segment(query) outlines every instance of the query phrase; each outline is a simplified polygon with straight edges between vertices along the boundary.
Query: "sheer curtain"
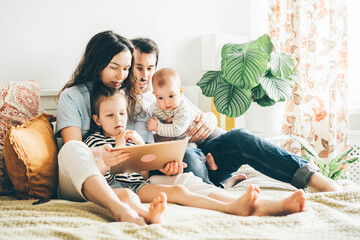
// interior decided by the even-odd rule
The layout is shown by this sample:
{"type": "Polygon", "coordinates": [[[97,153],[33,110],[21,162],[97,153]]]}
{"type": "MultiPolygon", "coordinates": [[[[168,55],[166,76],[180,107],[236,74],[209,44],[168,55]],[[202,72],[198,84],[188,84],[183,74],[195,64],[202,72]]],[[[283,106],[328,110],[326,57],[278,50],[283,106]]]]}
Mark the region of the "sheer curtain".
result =
{"type": "MultiPolygon", "coordinates": [[[[277,51],[293,54],[301,85],[294,88],[292,101],[288,101],[282,129],[284,134],[301,136],[308,140],[315,148],[320,157],[327,161],[347,148],[348,140],[348,124],[347,91],[348,86],[347,75],[347,0],[268,0],[269,10],[270,36],[277,51]]],[[[288,140],[283,147],[297,154],[300,150],[299,146],[288,140]]]]}

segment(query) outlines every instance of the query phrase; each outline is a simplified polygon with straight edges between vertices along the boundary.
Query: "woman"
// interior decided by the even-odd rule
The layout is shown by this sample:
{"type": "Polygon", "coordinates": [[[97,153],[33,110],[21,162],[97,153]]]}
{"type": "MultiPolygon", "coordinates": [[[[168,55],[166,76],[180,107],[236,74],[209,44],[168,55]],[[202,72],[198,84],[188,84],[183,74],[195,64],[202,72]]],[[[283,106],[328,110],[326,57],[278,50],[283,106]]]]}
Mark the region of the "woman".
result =
{"type": "Polygon", "coordinates": [[[103,206],[111,212],[116,221],[132,222],[144,226],[145,221],[123,201],[131,200],[128,191],[124,190],[120,200],[108,184],[99,170],[105,165],[109,167],[127,159],[129,154],[118,151],[112,151],[111,145],[105,145],[89,149],[82,141],[89,130],[91,113],[90,106],[90,93],[94,84],[100,81],[107,87],[124,89],[131,107],[130,111],[135,112],[137,102],[134,80],[132,72],[132,62],[133,48],[131,43],[125,38],[111,31],[107,31],[99,33],[92,37],[86,47],[85,53],[70,80],[59,93],[58,98],[56,136],[62,138],[63,144],[60,150],[58,159],[59,163],[59,185],[58,194],[60,198],[71,200],[88,200],[103,206]]]}

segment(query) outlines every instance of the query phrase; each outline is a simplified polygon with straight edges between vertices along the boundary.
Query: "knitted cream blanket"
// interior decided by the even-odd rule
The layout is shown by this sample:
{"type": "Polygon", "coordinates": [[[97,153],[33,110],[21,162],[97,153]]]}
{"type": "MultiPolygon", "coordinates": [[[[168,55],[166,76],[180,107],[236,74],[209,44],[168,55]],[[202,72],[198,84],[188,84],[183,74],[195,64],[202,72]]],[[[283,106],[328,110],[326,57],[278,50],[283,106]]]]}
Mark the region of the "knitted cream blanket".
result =
{"type": "MultiPolygon", "coordinates": [[[[306,193],[307,200],[305,212],[279,217],[244,217],[234,216],[214,211],[169,204],[164,216],[165,224],[154,224],[141,227],[131,223],[114,222],[110,214],[101,207],[90,202],[80,203],[61,200],[53,200],[49,202],[32,206],[33,200],[18,200],[14,197],[4,196],[0,197],[0,239],[149,239],[302,239],[360,239],[360,187],[351,182],[340,182],[346,191],[334,193],[306,193]]],[[[249,184],[257,184],[261,187],[262,191],[260,196],[268,198],[276,198],[288,196],[295,190],[292,186],[268,178],[250,168],[240,170],[248,175],[249,179],[228,190],[240,196],[246,189],[249,184]]]]}

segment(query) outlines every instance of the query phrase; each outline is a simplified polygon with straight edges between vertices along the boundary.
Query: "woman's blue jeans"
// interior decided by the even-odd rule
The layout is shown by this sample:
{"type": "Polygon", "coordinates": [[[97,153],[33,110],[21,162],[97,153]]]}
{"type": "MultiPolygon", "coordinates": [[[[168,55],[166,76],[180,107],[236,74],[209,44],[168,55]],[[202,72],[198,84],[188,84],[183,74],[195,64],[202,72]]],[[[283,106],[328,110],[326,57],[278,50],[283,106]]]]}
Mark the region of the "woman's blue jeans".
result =
{"type": "Polygon", "coordinates": [[[314,165],[310,164],[300,157],[287,151],[280,147],[262,138],[257,137],[245,129],[234,129],[215,138],[206,140],[202,144],[198,146],[206,156],[209,153],[211,153],[218,167],[217,171],[207,171],[206,166],[201,160],[201,158],[196,159],[198,152],[188,150],[188,155],[183,159],[189,166],[184,170],[187,172],[194,172],[195,175],[201,177],[207,183],[209,179],[214,184],[219,186],[244,164],[248,164],[256,170],[272,178],[285,182],[290,183],[298,188],[305,188],[311,177],[319,169],[314,165]]]}

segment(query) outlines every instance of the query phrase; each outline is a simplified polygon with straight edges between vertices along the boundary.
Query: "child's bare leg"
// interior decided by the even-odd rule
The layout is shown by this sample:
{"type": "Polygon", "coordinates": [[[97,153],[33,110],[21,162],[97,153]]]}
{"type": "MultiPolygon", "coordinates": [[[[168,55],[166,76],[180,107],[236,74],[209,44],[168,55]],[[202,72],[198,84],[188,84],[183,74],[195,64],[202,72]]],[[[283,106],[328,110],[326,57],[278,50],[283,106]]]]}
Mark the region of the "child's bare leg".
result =
{"type": "Polygon", "coordinates": [[[255,207],[255,209],[252,215],[259,216],[277,216],[286,215],[290,214],[304,211],[305,205],[305,201],[306,201],[303,190],[298,190],[290,196],[284,199],[280,200],[276,200],[260,199],[256,202],[255,207]]]}
{"type": "Polygon", "coordinates": [[[202,208],[206,209],[215,210],[235,215],[246,216],[252,213],[254,205],[257,199],[257,192],[253,186],[249,187],[249,188],[246,194],[232,202],[227,203],[205,196],[194,193],[190,191],[186,188],[182,186],[174,186],[153,184],[149,184],[142,187],[138,192],[138,194],[142,202],[148,202],[157,194],[161,192],[165,192],[168,197],[168,202],[180,204],[186,206],[202,208]]]}
{"type": "Polygon", "coordinates": [[[162,219],[162,214],[166,208],[167,198],[166,194],[162,193],[161,193],[153,199],[149,208],[149,209],[142,205],[140,200],[138,196],[133,192],[129,189],[119,188],[114,188],[113,190],[116,194],[120,200],[126,203],[142,217],[146,220],[147,223],[161,223],[162,219]]]}
{"type": "Polygon", "coordinates": [[[83,184],[83,188],[82,190],[84,195],[88,200],[100,205],[104,207],[110,211],[114,217],[115,221],[130,222],[135,223],[139,225],[145,225],[144,219],[138,215],[138,213],[129,207],[129,205],[121,201],[114,193],[110,187],[107,183],[104,177],[99,175],[94,175],[87,178],[83,184]]]}
{"type": "MultiPolygon", "coordinates": [[[[223,189],[218,188],[217,190],[209,194],[208,197],[219,200],[219,201],[228,202],[232,202],[237,200],[238,198],[239,200],[239,196],[234,194],[230,192],[228,192],[223,189]]],[[[252,191],[256,191],[257,195],[258,194],[260,193],[260,189],[258,186],[254,185],[250,185],[248,189],[248,192],[250,188],[252,191]]],[[[244,196],[247,192],[243,195],[244,196]]]]}

